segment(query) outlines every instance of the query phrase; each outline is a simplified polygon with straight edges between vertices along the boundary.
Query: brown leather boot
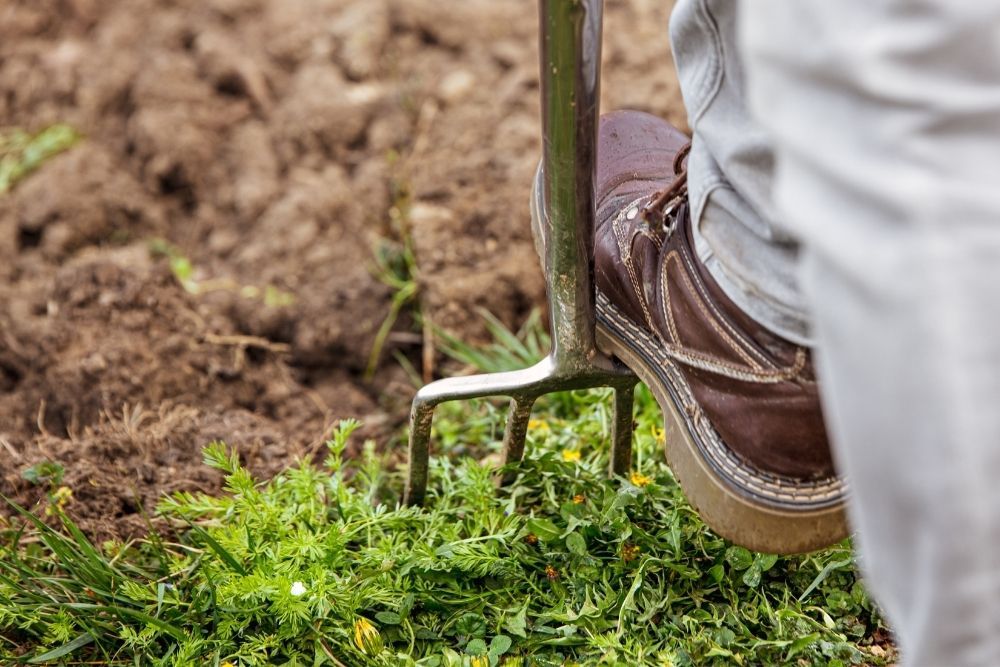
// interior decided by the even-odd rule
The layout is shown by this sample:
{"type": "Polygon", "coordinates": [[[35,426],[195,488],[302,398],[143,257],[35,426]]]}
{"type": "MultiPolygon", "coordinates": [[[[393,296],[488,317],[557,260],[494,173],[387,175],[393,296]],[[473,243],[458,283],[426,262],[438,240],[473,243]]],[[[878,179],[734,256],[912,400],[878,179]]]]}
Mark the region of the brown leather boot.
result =
{"type": "MultiPolygon", "coordinates": [[[[842,512],[846,487],[835,474],[824,426],[810,352],[772,333],[744,313],[724,294],[694,253],[686,193],[687,137],[664,120],[640,112],[616,112],[602,117],[598,147],[595,258],[598,346],[630,367],[653,392],[664,412],[667,460],[687,496],[709,526],[727,538],[755,550],[785,553],[814,550],[842,539],[847,532],[842,512]]],[[[541,192],[536,183],[532,207],[537,239],[541,192]]]]}

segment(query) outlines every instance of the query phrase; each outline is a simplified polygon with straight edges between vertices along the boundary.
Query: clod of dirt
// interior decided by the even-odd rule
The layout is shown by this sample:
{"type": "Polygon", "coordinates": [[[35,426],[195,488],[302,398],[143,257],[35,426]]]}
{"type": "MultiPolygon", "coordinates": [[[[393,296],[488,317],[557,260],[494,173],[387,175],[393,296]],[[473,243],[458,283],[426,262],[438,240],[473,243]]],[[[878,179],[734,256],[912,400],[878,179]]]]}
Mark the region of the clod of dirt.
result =
{"type": "Polygon", "coordinates": [[[358,81],[369,79],[378,74],[385,48],[391,35],[390,9],[386,0],[368,0],[347,6],[337,17],[331,27],[331,31],[337,42],[336,60],[343,71],[351,80],[358,81]]]}
{"type": "Polygon", "coordinates": [[[378,84],[349,82],[337,70],[327,65],[311,64],[301,68],[294,77],[290,87],[275,114],[279,129],[279,151],[285,160],[291,162],[304,153],[315,153],[332,159],[343,158],[343,150],[361,141],[372,116],[385,96],[385,88],[378,84]]]}
{"type": "Polygon", "coordinates": [[[221,31],[205,30],[194,39],[194,48],[201,76],[212,84],[218,93],[238,98],[248,98],[253,101],[262,114],[266,115],[274,105],[268,82],[263,69],[253,58],[248,56],[246,46],[230,35],[221,31]]]}
{"type": "Polygon", "coordinates": [[[371,193],[367,199],[359,201],[352,180],[342,168],[331,165],[319,173],[304,169],[293,172],[280,199],[272,203],[243,236],[229,261],[238,273],[261,284],[278,286],[292,295],[295,301],[280,312],[263,311],[252,301],[230,297],[231,314],[240,329],[250,333],[292,343],[292,353],[297,363],[309,366],[330,364],[360,372],[370,351],[373,337],[385,315],[384,304],[389,290],[372,279],[371,252],[374,235],[371,229],[354,229],[343,222],[350,219],[374,227],[374,212],[386,206],[386,193],[371,193]]]}
{"type": "MultiPolygon", "coordinates": [[[[84,247],[113,239],[119,242],[138,236],[163,234],[165,230],[165,222],[158,206],[129,172],[121,166],[111,152],[93,142],[85,142],[76,148],[55,158],[38,174],[27,180],[14,191],[0,211],[0,234],[7,239],[0,245],[22,255],[41,252],[48,261],[60,262],[84,247]]],[[[0,262],[0,276],[13,269],[13,264],[0,262]]]]}
{"type": "MultiPolygon", "coordinates": [[[[266,206],[279,195],[281,165],[274,150],[270,131],[264,121],[252,120],[235,128],[224,149],[224,161],[229,166],[227,182],[220,188],[220,204],[232,207],[241,220],[253,220],[262,213],[266,206]]],[[[209,244],[219,243],[218,238],[225,237],[228,241],[210,248],[214,253],[229,254],[241,240],[237,229],[228,225],[218,225],[210,231],[209,244]]]]}
{"type": "Polygon", "coordinates": [[[147,188],[176,202],[185,214],[193,213],[201,201],[211,200],[214,192],[225,180],[225,169],[217,159],[226,133],[239,123],[248,119],[252,113],[248,101],[218,94],[209,83],[201,78],[194,63],[186,60],[154,60],[136,79],[132,95],[144,102],[128,120],[127,133],[130,151],[140,166],[140,173],[147,188]]]}

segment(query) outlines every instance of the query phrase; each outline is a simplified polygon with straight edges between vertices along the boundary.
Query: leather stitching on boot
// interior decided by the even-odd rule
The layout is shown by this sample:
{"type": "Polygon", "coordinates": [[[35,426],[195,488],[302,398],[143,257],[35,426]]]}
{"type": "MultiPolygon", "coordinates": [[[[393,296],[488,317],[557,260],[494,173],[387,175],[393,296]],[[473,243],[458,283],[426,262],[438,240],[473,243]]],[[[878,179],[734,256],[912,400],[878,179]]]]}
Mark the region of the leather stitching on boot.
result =
{"type": "MultiPolygon", "coordinates": [[[[773,367],[773,370],[763,370],[761,366],[754,364],[749,368],[739,366],[709,354],[685,348],[679,339],[675,341],[666,341],[661,338],[664,349],[669,356],[690,366],[747,382],[769,384],[786,381],[796,376],[805,365],[805,355],[797,354],[796,362],[792,366],[784,368],[773,367]]],[[[666,307],[669,303],[669,289],[667,285],[667,270],[671,260],[676,260],[677,251],[672,251],[663,262],[661,268],[661,309],[666,320],[672,326],[672,316],[666,307]]],[[[747,361],[748,357],[717,324],[714,318],[709,316],[700,297],[695,292],[695,301],[702,312],[718,334],[747,361]]],[[[682,276],[690,287],[690,280],[682,270],[682,276]]],[[[675,327],[671,335],[677,336],[675,327]]]]}
{"type": "Polygon", "coordinates": [[[725,328],[729,335],[739,343],[747,353],[754,355],[762,364],[751,364],[757,367],[763,367],[778,368],[775,363],[757,350],[742,333],[735,329],[721,313],[706,292],[703,284],[698,280],[691,277],[697,275],[697,270],[690,255],[686,252],[681,255],[681,260],[687,269],[685,273],[685,281],[698,298],[699,303],[703,302],[712,313],[707,317],[714,322],[716,321],[725,328]]]}
{"type": "MultiPolygon", "coordinates": [[[[683,260],[677,251],[672,251],[665,259],[662,266],[661,274],[661,280],[663,284],[663,291],[669,291],[669,285],[667,281],[669,274],[669,266],[672,260],[680,262],[679,273],[684,285],[693,297],[693,300],[702,314],[715,331],[741,359],[747,362],[748,366],[754,370],[762,370],[763,366],[752,357],[747,352],[720,324],[718,317],[714,317],[705,304],[705,300],[694,286],[691,277],[685,269],[683,260]]],[[[680,343],[679,338],[676,342],[680,343]]]]}
{"type": "MultiPolygon", "coordinates": [[[[735,455],[723,442],[703,412],[685,410],[687,418],[701,436],[695,440],[714,464],[742,487],[764,498],[779,501],[804,501],[818,503],[836,502],[846,494],[847,487],[844,481],[836,476],[807,480],[761,471],[735,455]]],[[[659,367],[667,371],[666,378],[685,406],[693,404],[693,397],[682,374],[674,367],[668,351],[616,309],[603,295],[598,294],[598,311],[601,316],[621,328],[629,341],[659,363],[659,367]]]]}
{"type": "Polygon", "coordinates": [[[622,209],[612,222],[612,229],[616,237],[620,258],[628,273],[633,290],[642,309],[647,325],[654,330],[653,321],[646,302],[641,285],[632,260],[630,240],[626,241],[622,224],[628,211],[637,203],[633,201],[633,204],[622,209]]]}

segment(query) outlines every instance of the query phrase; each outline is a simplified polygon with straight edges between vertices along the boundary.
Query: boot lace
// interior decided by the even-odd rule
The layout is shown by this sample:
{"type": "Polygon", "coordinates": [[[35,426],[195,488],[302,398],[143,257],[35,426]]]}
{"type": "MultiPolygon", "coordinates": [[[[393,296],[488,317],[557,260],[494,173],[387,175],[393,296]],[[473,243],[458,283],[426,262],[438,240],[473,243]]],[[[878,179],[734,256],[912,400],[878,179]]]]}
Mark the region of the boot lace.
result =
{"type": "Polygon", "coordinates": [[[677,218],[677,212],[686,199],[687,191],[687,158],[691,149],[690,140],[675,154],[672,165],[673,170],[676,177],[668,187],[656,193],[642,211],[642,218],[651,227],[660,227],[668,234],[673,231],[677,218]]]}

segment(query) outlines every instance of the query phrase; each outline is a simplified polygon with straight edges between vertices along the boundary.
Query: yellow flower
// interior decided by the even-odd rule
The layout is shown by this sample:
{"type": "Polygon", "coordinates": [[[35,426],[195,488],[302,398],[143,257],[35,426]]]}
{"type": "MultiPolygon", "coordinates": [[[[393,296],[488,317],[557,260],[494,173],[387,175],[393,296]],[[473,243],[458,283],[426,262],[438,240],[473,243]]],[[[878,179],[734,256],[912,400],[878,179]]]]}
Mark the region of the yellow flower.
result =
{"type": "Polygon", "coordinates": [[[51,500],[53,504],[46,508],[45,512],[47,516],[51,516],[55,514],[56,511],[62,509],[72,498],[72,490],[66,486],[61,486],[51,495],[51,500]]]}
{"type": "Polygon", "coordinates": [[[485,656],[476,656],[471,658],[470,667],[489,667],[489,659],[485,656]]]}
{"type": "Polygon", "coordinates": [[[576,494],[573,498],[573,503],[576,504],[583,504],[586,500],[584,495],[580,494],[576,494]]]}
{"type": "Polygon", "coordinates": [[[364,617],[359,617],[354,624],[354,641],[357,647],[366,655],[377,655],[383,650],[383,643],[380,633],[374,625],[364,617]]]}
{"type": "Polygon", "coordinates": [[[72,499],[72,490],[66,486],[61,486],[53,493],[53,499],[59,507],[62,507],[72,499]]]}
{"type": "Polygon", "coordinates": [[[222,663],[221,662],[220,667],[236,667],[233,663],[229,661],[226,661],[222,663]]]}
{"type": "Polygon", "coordinates": [[[651,429],[651,433],[657,443],[661,445],[665,443],[665,433],[663,429],[652,425],[651,429]]]}
{"type": "Polygon", "coordinates": [[[630,562],[636,559],[641,551],[641,549],[638,545],[630,544],[626,544],[622,546],[621,554],[624,562],[630,562]]]}
{"type": "Polygon", "coordinates": [[[631,473],[630,478],[631,483],[638,487],[643,487],[651,483],[652,479],[643,474],[636,471],[631,473]]]}
{"type": "Polygon", "coordinates": [[[545,431],[546,432],[550,431],[550,427],[547,421],[536,419],[530,419],[528,423],[528,429],[531,430],[545,431]]]}
{"type": "Polygon", "coordinates": [[[554,581],[558,579],[560,575],[557,569],[550,565],[547,565],[545,569],[546,576],[549,580],[554,581]]]}
{"type": "Polygon", "coordinates": [[[568,449],[562,451],[562,457],[565,462],[578,462],[581,458],[581,454],[580,450],[576,449],[568,449]]]}

